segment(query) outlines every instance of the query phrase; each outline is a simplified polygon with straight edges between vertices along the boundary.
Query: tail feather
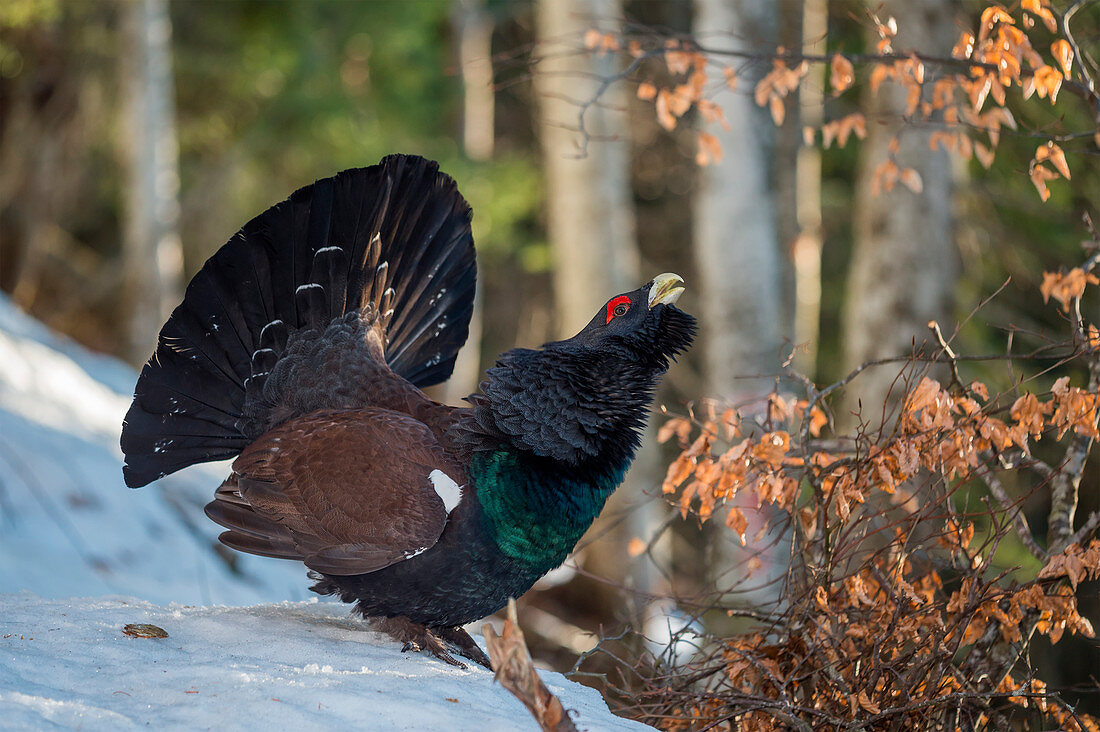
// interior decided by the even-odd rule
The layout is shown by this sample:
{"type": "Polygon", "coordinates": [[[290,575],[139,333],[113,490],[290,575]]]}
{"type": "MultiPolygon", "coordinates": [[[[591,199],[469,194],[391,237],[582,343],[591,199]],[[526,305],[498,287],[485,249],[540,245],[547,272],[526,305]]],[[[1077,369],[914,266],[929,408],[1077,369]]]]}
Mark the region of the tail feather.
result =
{"type": "Polygon", "coordinates": [[[419,157],[394,155],[371,167],[347,171],[305,187],[248,223],[208,260],[189,285],[184,298],[162,329],[156,351],[142,372],[122,432],[126,482],[134,488],[192,463],[232,457],[250,441],[240,429],[246,396],[261,393],[264,380],[295,330],[323,330],[334,319],[366,305],[376,309],[386,325],[386,360],[392,370],[421,388],[444,380],[451,374],[457,352],[466,339],[473,302],[475,270],[469,208],[451,179],[438,171],[438,165],[419,157]]]}

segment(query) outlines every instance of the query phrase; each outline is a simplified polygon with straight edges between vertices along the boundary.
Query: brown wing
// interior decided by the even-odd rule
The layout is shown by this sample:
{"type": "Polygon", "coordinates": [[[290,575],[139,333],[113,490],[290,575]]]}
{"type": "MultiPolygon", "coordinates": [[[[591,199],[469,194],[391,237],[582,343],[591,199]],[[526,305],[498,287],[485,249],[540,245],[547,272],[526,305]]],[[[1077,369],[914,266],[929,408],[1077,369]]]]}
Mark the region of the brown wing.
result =
{"type": "Polygon", "coordinates": [[[205,509],[210,518],[229,529],[219,539],[229,547],[251,553],[303,561],[310,568],[326,574],[345,575],[371,572],[420,553],[436,543],[467,479],[459,464],[447,456],[427,426],[412,417],[386,409],[371,408],[317,413],[291,420],[261,435],[234,460],[233,473],[205,509]]]}

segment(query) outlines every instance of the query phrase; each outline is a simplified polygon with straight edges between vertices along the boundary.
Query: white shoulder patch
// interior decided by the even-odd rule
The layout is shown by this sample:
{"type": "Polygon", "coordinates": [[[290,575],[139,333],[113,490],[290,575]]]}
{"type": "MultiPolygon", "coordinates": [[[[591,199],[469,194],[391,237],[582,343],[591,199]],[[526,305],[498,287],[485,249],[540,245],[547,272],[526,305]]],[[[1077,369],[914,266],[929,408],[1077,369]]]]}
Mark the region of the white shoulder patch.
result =
{"type": "Polygon", "coordinates": [[[429,477],[436,492],[443,501],[445,509],[448,514],[458,505],[462,498],[462,486],[460,486],[449,476],[441,470],[437,469],[431,472],[429,477]]]}

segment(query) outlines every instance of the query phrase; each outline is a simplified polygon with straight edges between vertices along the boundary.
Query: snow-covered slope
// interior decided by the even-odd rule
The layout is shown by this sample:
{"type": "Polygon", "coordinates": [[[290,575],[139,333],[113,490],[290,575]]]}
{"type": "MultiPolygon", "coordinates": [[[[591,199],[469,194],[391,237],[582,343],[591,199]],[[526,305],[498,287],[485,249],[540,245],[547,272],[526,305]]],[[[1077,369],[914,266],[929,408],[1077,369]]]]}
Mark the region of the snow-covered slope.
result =
{"type": "Polygon", "coordinates": [[[57,336],[0,296],[0,592],[29,590],[46,597],[125,594],[160,603],[179,602],[239,604],[308,597],[304,568],[297,564],[233,554],[236,570],[216,551],[218,527],[203,516],[202,507],[227,471],[226,466],[192,468],[140,490],[130,490],[123,484],[118,437],[137,374],[118,360],[90,353],[76,344],[57,336]]]}
{"type": "MultiPolygon", "coordinates": [[[[405,730],[538,730],[525,708],[479,666],[464,671],[416,653],[401,653],[398,644],[367,630],[340,607],[321,602],[283,603],[240,608],[161,607],[123,598],[44,601],[29,594],[0,596],[0,729],[41,729],[122,730],[140,726],[154,729],[405,730]],[[152,623],[168,632],[167,639],[124,636],[122,628],[131,623],[152,623]]],[[[578,728],[595,731],[642,730],[649,727],[612,716],[597,692],[544,671],[546,685],[574,714],[578,728]]]]}

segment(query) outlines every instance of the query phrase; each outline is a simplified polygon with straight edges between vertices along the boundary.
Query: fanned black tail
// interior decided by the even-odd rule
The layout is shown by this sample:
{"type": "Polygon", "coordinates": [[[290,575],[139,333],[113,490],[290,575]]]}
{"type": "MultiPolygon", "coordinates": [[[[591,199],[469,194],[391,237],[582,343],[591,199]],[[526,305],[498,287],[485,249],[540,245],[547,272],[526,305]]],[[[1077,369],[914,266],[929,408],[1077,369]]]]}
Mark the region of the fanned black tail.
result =
{"type": "Polygon", "coordinates": [[[250,442],[238,428],[249,382],[273,366],[291,331],[326,327],[333,319],[361,308],[375,309],[386,325],[386,360],[393,371],[420,387],[439,383],[451,375],[456,355],[467,337],[476,277],[469,208],[451,178],[439,172],[437,163],[415,156],[391,155],[372,167],[345,171],[305,187],[249,222],[209,259],[188,285],[184,298],[163,327],[155,353],[143,369],[122,431],[121,444],[126,460],[123,472],[128,486],[137,487],[192,464],[233,457],[250,442]]]}

